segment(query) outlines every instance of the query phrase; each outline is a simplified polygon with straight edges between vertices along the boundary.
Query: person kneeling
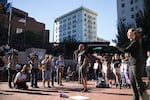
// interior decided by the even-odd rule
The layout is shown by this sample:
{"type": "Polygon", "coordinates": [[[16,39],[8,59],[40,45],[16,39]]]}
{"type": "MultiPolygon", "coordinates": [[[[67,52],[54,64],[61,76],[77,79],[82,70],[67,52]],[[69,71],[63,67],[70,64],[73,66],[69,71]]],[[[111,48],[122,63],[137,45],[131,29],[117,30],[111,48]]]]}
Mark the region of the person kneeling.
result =
{"type": "Polygon", "coordinates": [[[14,81],[14,85],[16,89],[23,89],[24,90],[28,89],[28,87],[26,83],[28,78],[27,77],[27,72],[26,65],[24,65],[21,71],[16,74],[14,81]]]}

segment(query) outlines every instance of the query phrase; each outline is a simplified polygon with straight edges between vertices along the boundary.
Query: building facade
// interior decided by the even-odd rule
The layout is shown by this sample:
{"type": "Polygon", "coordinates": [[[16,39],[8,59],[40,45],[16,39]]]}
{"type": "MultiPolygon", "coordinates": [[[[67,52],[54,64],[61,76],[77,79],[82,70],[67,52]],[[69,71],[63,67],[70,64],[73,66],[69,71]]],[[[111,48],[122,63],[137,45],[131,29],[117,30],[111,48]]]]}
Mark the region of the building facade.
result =
{"type": "Polygon", "coordinates": [[[54,26],[54,36],[53,38],[54,42],[59,42],[57,43],[67,41],[86,42],[96,42],[97,36],[97,13],[89,9],[82,6],[78,8],[57,18],[55,19],[54,26]]]}
{"type": "Polygon", "coordinates": [[[121,21],[127,25],[127,24],[133,26],[131,27],[136,27],[136,25],[135,18],[138,17],[138,14],[141,10],[143,13],[144,5],[144,0],[117,0],[117,7],[118,21],[119,23],[121,21]]]}
{"type": "MultiPolygon", "coordinates": [[[[43,43],[49,43],[49,30],[46,30],[45,28],[45,24],[37,21],[33,18],[28,16],[28,13],[19,9],[18,9],[14,7],[12,7],[11,20],[9,20],[10,18],[10,13],[8,12],[0,12],[0,25],[4,27],[5,27],[5,29],[9,30],[9,23],[10,25],[10,35],[15,34],[19,34],[25,31],[31,31],[37,33],[42,34],[43,43]]],[[[4,31],[1,30],[3,30],[1,26],[0,28],[1,32],[0,33],[4,31]]],[[[5,33],[8,34],[8,32],[5,33]]]]}

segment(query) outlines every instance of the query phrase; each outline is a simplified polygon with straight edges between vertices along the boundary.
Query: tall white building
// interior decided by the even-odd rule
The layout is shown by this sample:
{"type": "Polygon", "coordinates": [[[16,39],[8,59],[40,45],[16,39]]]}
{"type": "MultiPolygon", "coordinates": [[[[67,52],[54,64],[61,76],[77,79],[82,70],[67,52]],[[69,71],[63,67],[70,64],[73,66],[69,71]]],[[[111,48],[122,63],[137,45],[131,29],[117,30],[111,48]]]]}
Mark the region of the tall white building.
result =
{"type": "Polygon", "coordinates": [[[138,16],[138,12],[141,10],[142,12],[144,8],[144,2],[143,1],[145,0],[117,0],[117,7],[118,21],[121,21],[119,20],[123,21],[126,25],[129,24],[133,27],[137,27],[136,26],[135,18],[138,16]]]}
{"type": "Polygon", "coordinates": [[[89,9],[82,6],[81,7],[74,10],[59,17],[55,19],[54,28],[54,42],[62,42],[68,40],[75,40],[77,42],[96,42],[97,38],[97,13],[89,9]]]}

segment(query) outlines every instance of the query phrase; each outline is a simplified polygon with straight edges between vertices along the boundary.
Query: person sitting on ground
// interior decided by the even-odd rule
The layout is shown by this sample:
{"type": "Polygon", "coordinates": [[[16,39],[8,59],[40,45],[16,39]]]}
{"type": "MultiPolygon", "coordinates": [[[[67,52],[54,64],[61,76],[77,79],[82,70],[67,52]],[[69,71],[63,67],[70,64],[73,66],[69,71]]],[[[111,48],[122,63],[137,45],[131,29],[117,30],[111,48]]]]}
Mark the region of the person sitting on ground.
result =
{"type": "Polygon", "coordinates": [[[14,85],[16,89],[24,89],[24,90],[28,89],[28,87],[26,83],[28,81],[27,72],[27,67],[28,66],[24,65],[21,71],[18,72],[15,77],[14,81],[14,85]]]}

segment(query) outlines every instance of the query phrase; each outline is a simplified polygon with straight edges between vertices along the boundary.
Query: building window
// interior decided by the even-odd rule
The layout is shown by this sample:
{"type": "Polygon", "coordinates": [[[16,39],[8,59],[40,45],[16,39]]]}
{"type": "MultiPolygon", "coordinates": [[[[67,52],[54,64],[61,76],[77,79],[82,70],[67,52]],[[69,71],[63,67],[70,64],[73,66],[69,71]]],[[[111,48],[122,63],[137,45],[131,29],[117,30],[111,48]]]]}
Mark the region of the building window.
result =
{"type": "Polygon", "coordinates": [[[73,20],[72,23],[75,24],[76,22],[76,20],[73,20]]]}
{"type": "Polygon", "coordinates": [[[75,19],[76,17],[76,15],[75,15],[71,18],[75,19]]]}
{"type": "Polygon", "coordinates": [[[123,15],[125,12],[124,8],[121,12],[123,15]]]}
{"type": "Polygon", "coordinates": [[[63,22],[66,22],[66,19],[64,19],[63,22]]]}
{"type": "Polygon", "coordinates": [[[121,7],[124,8],[125,6],[124,2],[122,5],[121,3],[121,7]]]}
{"type": "Polygon", "coordinates": [[[139,2],[137,1],[139,0],[135,0],[135,3],[139,2]]]}
{"type": "Polygon", "coordinates": [[[67,34],[71,34],[71,30],[70,32],[69,30],[67,34]]]}
{"type": "Polygon", "coordinates": [[[83,15],[86,16],[86,13],[83,15]]]}
{"type": "Polygon", "coordinates": [[[135,7],[136,10],[139,10],[139,6],[137,4],[135,7]]]}
{"type": "Polygon", "coordinates": [[[133,0],[131,0],[130,4],[132,5],[133,4],[133,0]]]}
{"type": "Polygon", "coordinates": [[[76,28],[76,25],[71,26],[74,28],[76,28]]]}
{"type": "Polygon", "coordinates": [[[93,20],[96,20],[95,16],[94,18],[93,16],[93,20]]]}
{"type": "Polygon", "coordinates": [[[134,15],[131,15],[132,20],[134,17],[134,15]]]}
{"type": "Polygon", "coordinates": [[[71,17],[69,17],[68,20],[69,22],[71,19],[71,17]]]}
{"type": "Polygon", "coordinates": [[[76,31],[76,29],[72,30],[72,33],[75,33],[76,31]]]}
{"type": "Polygon", "coordinates": [[[132,13],[134,10],[133,6],[131,9],[132,13]]]}
{"type": "Polygon", "coordinates": [[[71,29],[71,26],[68,26],[68,30],[71,29]]]}

